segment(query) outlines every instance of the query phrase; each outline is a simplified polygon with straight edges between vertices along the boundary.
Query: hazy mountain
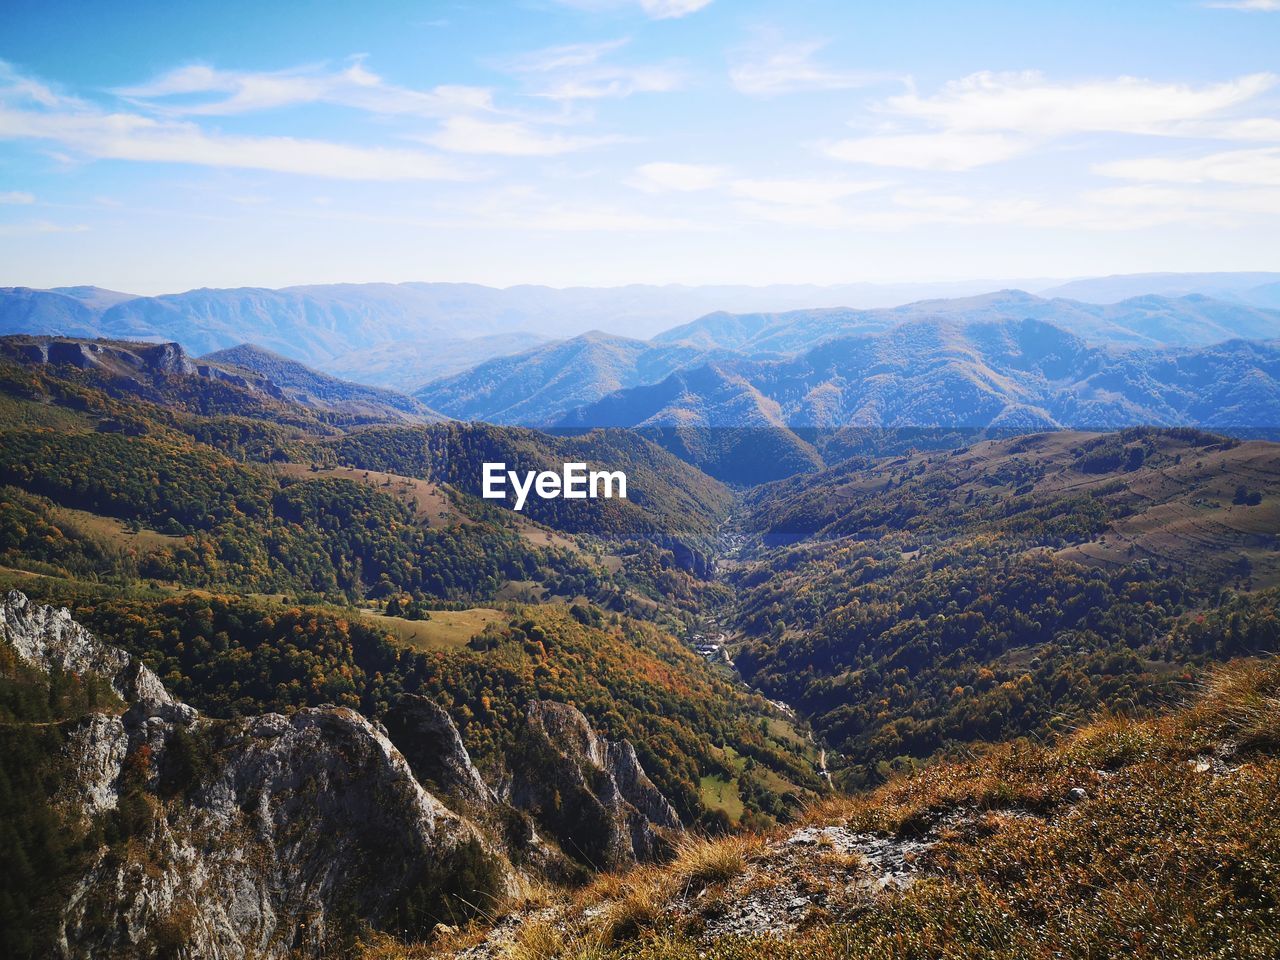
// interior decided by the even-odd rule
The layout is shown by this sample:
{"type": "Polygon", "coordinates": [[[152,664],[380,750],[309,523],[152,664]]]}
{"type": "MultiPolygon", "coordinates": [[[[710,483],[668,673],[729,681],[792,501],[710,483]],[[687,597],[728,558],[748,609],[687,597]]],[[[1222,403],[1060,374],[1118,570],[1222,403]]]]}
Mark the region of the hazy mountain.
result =
{"type": "Polygon", "coordinates": [[[552,423],[576,407],[589,404],[616,390],[659,381],[681,366],[705,361],[709,352],[683,343],[657,344],[594,331],[574,338],[540,346],[513,356],[493,359],[466,372],[432,383],[415,393],[423,402],[458,419],[534,425],[552,423]]]}
{"type": "Polygon", "coordinates": [[[64,288],[60,290],[40,290],[24,287],[0,288],[0,334],[24,333],[92,337],[100,331],[100,313],[108,305],[69,294],[68,290],[91,291],[97,288],[64,288]]]}
{"type": "MultiPolygon", "coordinates": [[[[565,416],[562,427],[629,426],[654,431],[673,452],[686,452],[670,438],[678,431],[756,428],[824,431],[928,428],[1025,432],[1062,426],[1112,428],[1136,424],[1209,426],[1224,429],[1268,429],[1280,426],[1280,343],[1235,340],[1213,346],[1122,350],[1087,345],[1082,339],[1040,320],[966,324],[950,320],[916,321],[883,332],[833,340],[795,357],[771,361],[739,359],[676,372],[658,384],[623,390],[565,416]]],[[[693,461],[723,479],[739,479],[746,463],[694,457],[693,461]]],[[[780,463],[773,476],[784,475],[780,463]]]]}
{"type": "Polygon", "coordinates": [[[991,288],[990,280],[940,284],[812,286],[666,286],[636,285],[608,288],[555,288],[527,285],[502,289],[463,283],[377,283],[298,286],[276,290],[263,288],[203,289],[157,296],[132,296],[85,286],[53,289],[0,288],[0,332],[94,335],[109,337],[175,340],[196,353],[225,348],[244,342],[256,342],[305,362],[326,363],[347,353],[389,343],[411,343],[429,337],[468,339],[513,332],[563,337],[594,329],[644,337],[714,310],[780,310],[844,303],[862,307],[887,305],[926,295],[961,295],[991,288]],[[69,327],[72,322],[93,326],[69,327]]]}
{"type": "MultiPolygon", "coordinates": [[[[594,333],[479,364],[475,368],[427,385],[415,394],[428,405],[454,417],[504,423],[551,425],[577,407],[590,405],[615,390],[656,384],[673,371],[712,361],[775,360],[807,351],[836,339],[887,332],[909,322],[928,320],[959,326],[1041,319],[1088,342],[1135,348],[1218,343],[1233,339],[1267,339],[1280,337],[1280,312],[1193,295],[1172,299],[1150,295],[1103,306],[1062,299],[1048,300],[1014,289],[973,297],[922,301],[888,309],[864,310],[837,308],[771,313],[732,314],[719,311],[642,341],[594,333]]],[[[679,402],[682,388],[678,379],[652,394],[664,397],[657,410],[679,402]]],[[[715,419],[743,426],[737,415],[715,419]]],[[[684,415],[683,427],[694,422],[684,415]]]]}
{"type": "Polygon", "coordinates": [[[548,342],[552,338],[525,330],[463,339],[432,339],[424,341],[386,343],[340,355],[325,363],[326,371],[345,379],[377,384],[402,392],[411,393],[433,381],[465,371],[493,358],[518,353],[548,342]]]}
{"type": "Polygon", "coordinates": [[[1218,272],[1214,273],[1161,273],[1118,275],[1074,280],[1038,291],[1044,297],[1063,297],[1099,303],[1111,303],[1130,298],[1151,295],[1178,297],[1195,294],[1268,306],[1280,305],[1256,294],[1257,288],[1280,282],[1280,272],[1218,272]]]}
{"type": "Polygon", "coordinates": [[[946,318],[966,323],[1031,318],[1045,320],[1092,342],[1140,345],[1189,345],[1214,343],[1234,338],[1265,339],[1280,336],[1280,311],[1212,299],[1196,293],[1175,298],[1148,295],[1111,303],[1088,303],[1062,298],[1047,299],[1018,290],[1007,290],[970,297],[921,301],[886,309],[871,310],[831,309],[734,315],[720,312],[658,334],[653,340],[664,343],[687,342],[708,349],[713,346],[751,354],[798,352],[838,336],[885,330],[905,321],[929,318],[946,318]]]}
{"type": "Polygon", "coordinates": [[[392,390],[366,386],[318,372],[302,364],[252,344],[242,345],[208,354],[201,358],[203,362],[252,372],[261,375],[276,385],[287,398],[304,405],[385,414],[395,411],[423,421],[446,419],[415,399],[392,390]]]}
{"type": "MultiPolygon", "coordinates": [[[[1280,334],[1280,303],[1276,274],[1158,276],[1175,297],[1152,293],[1141,277],[1096,280],[1095,299],[1106,300],[1116,290],[1133,288],[1144,295],[1101,305],[1056,297],[1048,299],[1009,289],[990,294],[991,282],[910,285],[774,286],[633,286],[610,288],[489,287],[448,283],[338,284],[284,288],[203,289],[146,297],[89,287],[0,289],[0,333],[22,333],[180,343],[195,355],[250,342],[345,379],[406,390],[536,345],[542,337],[572,337],[593,329],[618,337],[654,337],[663,346],[684,340],[700,351],[733,350],[755,355],[800,352],[834,337],[887,329],[905,320],[934,316],[979,321],[1033,317],[1048,320],[1088,340],[1132,344],[1200,344],[1237,337],[1264,338],[1280,334]]],[[[655,354],[652,368],[665,374],[663,354],[655,354]]],[[[1090,291],[1081,280],[1058,290],[1090,291]]]]}

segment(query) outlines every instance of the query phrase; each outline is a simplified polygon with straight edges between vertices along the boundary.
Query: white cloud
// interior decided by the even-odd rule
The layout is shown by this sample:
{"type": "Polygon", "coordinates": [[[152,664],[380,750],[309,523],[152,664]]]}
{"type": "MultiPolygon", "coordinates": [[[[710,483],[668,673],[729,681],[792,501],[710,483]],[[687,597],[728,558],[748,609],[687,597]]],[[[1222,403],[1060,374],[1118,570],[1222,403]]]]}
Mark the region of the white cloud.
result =
{"type": "Polygon", "coordinates": [[[542,73],[597,64],[607,54],[625,47],[629,42],[626,37],[614,40],[561,45],[537,49],[507,60],[504,65],[509,71],[523,73],[542,73]]]}
{"type": "Polygon", "coordinates": [[[780,46],[771,50],[755,50],[744,55],[730,70],[731,82],[741,92],[753,95],[773,95],[805,91],[838,90],[861,87],[883,80],[883,76],[864,71],[840,70],[815,62],[814,55],[826,45],[822,41],[780,46]]]}
{"type": "Polygon", "coordinates": [[[828,155],[840,160],[877,166],[946,171],[962,171],[1006,160],[1026,151],[1031,146],[1026,141],[1000,133],[966,133],[949,131],[936,133],[881,135],[841,140],[827,145],[824,150],[828,155]]]}
{"type": "Polygon", "coordinates": [[[651,17],[659,19],[679,18],[698,11],[710,5],[713,0],[639,0],[641,8],[651,17]]]}
{"type": "Polygon", "coordinates": [[[1280,216],[1280,189],[1222,189],[1145,184],[1088,191],[1082,196],[1086,202],[1124,211],[1124,217],[1116,218],[1122,221],[1136,212],[1145,216],[1163,215],[1168,222],[1202,219],[1213,219],[1237,222],[1244,218],[1280,216]]]}
{"type": "Polygon", "coordinates": [[[727,172],[723,167],[711,165],[665,162],[652,162],[637,167],[633,178],[629,182],[631,186],[649,193],[672,192],[692,192],[710,189],[719,185],[727,172]]]}
{"type": "Polygon", "coordinates": [[[731,178],[729,169],[718,165],[663,162],[654,162],[639,166],[627,184],[648,193],[685,193],[714,191],[737,201],[739,210],[759,219],[778,221],[777,208],[792,208],[794,212],[783,216],[784,221],[809,220],[815,223],[825,223],[843,215],[839,209],[839,202],[851,197],[880,190],[890,185],[887,181],[854,181],[838,179],[771,179],[731,178]]]}
{"type": "Polygon", "coordinates": [[[16,223],[0,224],[0,235],[11,236],[75,233],[87,232],[89,227],[82,224],[65,225],[44,221],[30,221],[23,223],[16,223]]]}
{"type": "Polygon", "coordinates": [[[457,225],[560,232],[638,232],[649,233],[704,230],[710,227],[705,223],[696,223],[684,218],[667,216],[584,200],[568,201],[548,196],[542,191],[532,186],[510,186],[491,191],[488,195],[469,199],[464,207],[459,207],[457,225]]]}
{"type": "Polygon", "coordinates": [[[267,72],[230,71],[199,64],[177,68],[144,83],[116,89],[118,95],[166,113],[192,115],[231,115],[313,103],[338,105],[374,114],[445,117],[466,111],[493,111],[492,92],[486,88],[454,85],[442,85],[423,91],[392,85],[367,69],[359,57],[338,71],[316,67],[267,72]]]}
{"type": "Polygon", "coordinates": [[[467,117],[456,117],[445,120],[439,131],[425,140],[436,147],[453,153],[490,154],[513,156],[554,156],[616,142],[618,138],[578,136],[541,132],[522,122],[496,122],[467,117]]]}
{"type": "Polygon", "coordinates": [[[607,62],[605,57],[627,45],[627,39],[609,41],[566,45],[536,50],[508,60],[502,66],[510,72],[530,76],[530,93],[535,96],[560,101],[588,100],[626,97],[639,93],[657,93],[674,91],[682,85],[683,78],[679,70],[668,64],[630,65],[607,62]]]}
{"type": "Polygon", "coordinates": [[[280,136],[247,136],[208,131],[191,122],[153,118],[130,112],[108,112],[87,102],[57,94],[48,87],[4,69],[0,71],[0,139],[29,139],[55,144],[80,159],[110,159],[252,169],[351,180],[466,180],[471,174],[443,158],[417,149],[354,146],[335,142],[280,136]]]}
{"type": "Polygon", "coordinates": [[[1179,123],[1199,120],[1240,105],[1275,86],[1280,78],[1270,73],[1249,74],[1230,81],[1197,88],[1184,84],[1160,83],[1132,77],[1067,84],[1051,84],[1037,71],[1013,74],[981,72],[947,84],[936,96],[922,97],[914,91],[887,99],[883,110],[898,117],[919,120],[950,131],[986,132],[1001,131],[1050,137],[1086,132],[1116,132],[1140,134],[1175,134],[1179,123]]]}
{"type": "Polygon", "coordinates": [[[1052,84],[1037,72],[1010,74],[980,72],[949,83],[933,96],[922,96],[915,90],[887,98],[875,108],[881,120],[875,133],[828,143],[824,149],[831,156],[850,162],[928,170],[961,171],[1005,161],[1057,139],[1091,133],[1254,140],[1275,136],[1280,124],[1272,117],[1239,117],[1231,115],[1278,84],[1280,77],[1269,73],[1248,74],[1230,81],[1197,87],[1130,77],[1065,84],[1052,84]]]}
{"type": "Polygon", "coordinates": [[[796,206],[816,206],[833,203],[856,195],[880,190],[890,185],[884,181],[817,180],[795,179],[775,180],[737,179],[730,186],[731,193],[740,198],[765,203],[796,206]]]}
{"type": "Polygon", "coordinates": [[[918,189],[898,190],[893,196],[894,203],[903,208],[924,211],[932,211],[944,214],[958,214],[975,209],[976,200],[966,196],[950,194],[940,194],[918,189]]]}
{"type": "Polygon", "coordinates": [[[1209,2],[1204,5],[1213,8],[1237,10],[1247,12],[1275,12],[1280,11],[1280,0],[1220,0],[1220,2],[1209,2]]]}
{"type": "Polygon", "coordinates": [[[560,101],[584,100],[610,98],[624,98],[637,93],[659,93],[676,91],[683,84],[680,71],[664,66],[615,67],[611,66],[589,70],[555,79],[533,93],[537,96],[560,101]]]}
{"type": "Polygon", "coordinates": [[[29,192],[21,191],[9,191],[7,192],[0,192],[0,204],[25,205],[29,205],[35,203],[35,196],[29,192]]]}
{"type": "Polygon", "coordinates": [[[1175,183],[1217,183],[1256,186],[1280,186],[1280,147],[1227,151],[1196,157],[1171,158],[1165,157],[1149,157],[1116,161],[1096,165],[1095,171],[1106,176],[1125,179],[1175,183]]]}
{"type": "Polygon", "coordinates": [[[674,19],[683,17],[701,10],[710,5],[713,0],[559,0],[563,5],[596,12],[639,8],[640,12],[652,19],[674,19]]]}

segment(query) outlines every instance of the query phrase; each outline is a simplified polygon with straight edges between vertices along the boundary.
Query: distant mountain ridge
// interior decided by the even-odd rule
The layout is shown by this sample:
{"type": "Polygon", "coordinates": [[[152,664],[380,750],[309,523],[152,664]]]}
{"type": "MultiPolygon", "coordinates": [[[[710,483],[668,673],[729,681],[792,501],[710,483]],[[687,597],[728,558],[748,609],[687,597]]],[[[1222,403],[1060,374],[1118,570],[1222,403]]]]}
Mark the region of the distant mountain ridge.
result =
{"type": "Polygon", "coordinates": [[[470,370],[431,383],[414,394],[424,403],[446,405],[457,419],[533,425],[553,423],[574,409],[621,389],[656,382],[681,367],[704,362],[712,356],[733,357],[732,352],[711,350],[683,342],[661,344],[592,331],[573,338],[542,345],[515,355],[491,359],[470,370]]]}
{"type": "Polygon", "coordinates": [[[98,375],[115,393],[130,393],[156,400],[173,400],[181,393],[183,404],[203,409],[219,404],[234,404],[236,399],[253,404],[299,404],[319,416],[354,422],[382,423],[393,422],[429,423],[447,419],[414,399],[394,392],[343,381],[249,344],[194,359],[178,344],[45,336],[15,335],[0,337],[0,359],[26,365],[71,367],[98,375]]]}
{"type": "Polygon", "coordinates": [[[1235,338],[1264,339],[1280,337],[1280,311],[1214,299],[1197,294],[1174,297],[1143,295],[1104,305],[1060,298],[1047,299],[1018,290],[1004,290],[976,296],[943,300],[927,300],[876,310],[825,309],[769,314],[713,314],[657,335],[653,341],[663,343],[683,342],[749,353],[794,353],[838,336],[889,329],[905,321],[946,317],[965,323],[1029,318],[1045,320],[1091,342],[1144,346],[1209,344],[1235,338]]]}
{"type": "Polygon", "coordinates": [[[423,422],[447,419],[416,400],[393,390],[366,386],[337,378],[311,369],[303,364],[252,344],[242,344],[236,347],[208,354],[200,358],[203,362],[250,371],[266,378],[282,390],[285,397],[307,406],[317,405],[352,409],[367,408],[372,414],[396,411],[423,422]]]}
{"type": "Polygon", "coordinates": [[[715,310],[784,310],[823,304],[887,305],[927,295],[948,296],[976,293],[991,286],[987,281],[903,285],[849,284],[840,286],[786,285],[766,287],[730,286],[633,285],[607,288],[555,288],[532,285],[497,288],[465,283],[345,283],[269,288],[199,289],[155,296],[138,296],[86,286],[40,290],[22,287],[0,288],[0,332],[179,342],[191,353],[202,354],[251,342],[323,370],[374,384],[409,389],[486,359],[523,349],[543,338],[572,336],[601,327],[615,334],[644,337],[715,310]],[[406,363],[388,363],[379,349],[398,349],[406,363]]]}
{"type": "Polygon", "coordinates": [[[1119,275],[1077,279],[1039,291],[1044,297],[1064,297],[1099,303],[1111,303],[1130,298],[1152,294],[1173,297],[1195,294],[1266,307],[1279,307],[1280,301],[1276,296],[1280,276],[1276,272],[1247,272],[1150,273],[1119,275]]]}
{"type": "MultiPolygon", "coordinates": [[[[36,289],[24,287],[0,288],[0,334],[21,333],[97,338],[178,342],[196,356],[250,342],[344,379],[411,392],[430,381],[456,374],[488,359],[523,351],[547,339],[572,337],[594,329],[641,340],[718,312],[746,315],[828,310],[828,322],[847,312],[844,332],[888,326],[905,318],[901,304],[943,303],[939,298],[973,298],[1011,283],[981,280],[943,283],[740,286],[635,285],[609,288],[555,288],[527,285],[501,289],[466,283],[339,283],[282,288],[200,289],[156,296],[141,296],[89,286],[36,289]],[[865,317],[865,313],[896,308],[897,316],[865,317]]],[[[1072,281],[1024,280],[1016,284],[1032,291],[1052,290],[1052,296],[1103,302],[1149,295],[1180,297],[1197,293],[1242,307],[1280,308],[1280,273],[1152,275],[1072,281]]],[[[1215,323],[1237,336],[1255,335],[1204,314],[1193,322],[1209,325],[1184,331],[1173,342],[1200,342],[1226,338],[1215,323]]],[[[1157,330],[1113,330],[1094,318],[1095,331],[1065,323],[1074,332],[1145,343],[1161,336],[1157,330]]],[[[715,348],[736,349],[730,342],[716,342],[715,348]]],[[[815,345],[808,341],[788,351],[815,345]]]]}
{"type": "MultiPolygon", "coordinates": [[[[576,406],[589,406],[614,391],[660,384],[669,374],[713,362],[740,371],[744,361],[778,360],[803,353],[839,339],[880,334],[917,323],[949,324],[957,328],[1030,320],[1049,323],[1084,342],[1135,349],[1209,345],[1235,339],[1264,340],[1280,337],[1280,312],[1196,296],[1173,298],[1146,296],[1106,305],[1042,298],[1020,291],[1002,291],[974,297],[920,302],[882,310],[827,309],[749,314],[713,313],[642,342],[598,333],[542,345],[512,356],[487,361],[470,370],[429,384],[415,394],[426,404],[456,418],[541,426],[555,424],[576,406]]],[[[735,416],[731,425],[740,426],[763,419],[787,419],[759,408],[748,417],[735,416]]]]}
{"type": "Polygon", "coordinates": [[[637,427],[720,479],[746,481],[741,471],[750,468],[752,483],[759,480],[759,466],[726,454],[724,442],[709,439],[719,433],[761,429],[774,434],[769,461],[774,478],[794,473],[798,459],[776,457],[779,442],[796,452],[812,448],[805,431],[822,432],[929,429],[1023,433],[1060,428],[1111,429],[1134,425],[1197,426],[1222,430],[1268,431],[1280,429],[1280,343],[1236,340],[1210,346],[1122,350],[1096,346],[1041,320],[966,324],[951,320],[916,321],[882,332],[832,340],[800,355],[780,360],[736,359],[678,371],[659,383],[622,390],[569,414],[559,427],[637,427]]]}

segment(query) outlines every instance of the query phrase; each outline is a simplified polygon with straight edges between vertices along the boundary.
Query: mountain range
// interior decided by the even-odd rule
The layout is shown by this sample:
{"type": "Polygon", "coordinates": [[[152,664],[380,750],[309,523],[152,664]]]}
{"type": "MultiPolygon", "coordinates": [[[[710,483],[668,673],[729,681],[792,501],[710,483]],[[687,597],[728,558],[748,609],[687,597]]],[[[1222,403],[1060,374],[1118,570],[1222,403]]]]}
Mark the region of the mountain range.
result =
{"type": "MultiPolygon", "coordinates": [[[[1230,945],[1255,942],[1270,956],[1276,835],[1280,445],[1182,429],[1033,432],[1044,418],[1169,415],[1247,423],[1273,409],[1274,341],[1155,348],[1096,345],[1036,318],[983,321],[930,317],[768,358],[727,352],[605,398],[630,418],[656,406],[663,427],[550,434],[524,426],[407,421],[405,398],[342,382],[248,344],[195,359],[178,344],[24,336],[0,338],[0,825],[0,956],[401,957],[803,958],[860,954],[942,955],[956,928],[973,944],[999,937],[1008,960],[1075,937],[1079,955],[1111,956],[1118,930],[1177,931],[1143,956],[1237,955],[1230,945]],[[576,460],[626,471],[629,500],[540,500],[521,514],[480,496],[481,465],[498,459],[530,471],[576,460]],[[861,434],[923,417],[942,425],[1003,424],[1024,435],[831,462],[861,434]],[[791,472],[784,480],[734,492],[685,459],[745,483],[791,472]],[[1141,719],[1200,687],[1202,703],[1165,719],[1141,719]]],[[[619,382],[650,346],[586,341],[576,365],[598,355],[619,382]]]]}
{"type": "MultiPolygon", "coordinates": [[[[562,417],[558,427],[628,426],[645,430],[669,448],[722,479],[739,480],[738,471],[749,467],[752,481],[760,480],[759,439],[742,447],[745,461],[710,436],[726,430],[731,438],[746,427],[774,434],[767,442],[774,455],[765,468],[782,477],[805,460],[819,463],[820,455],[803,456],[814,430],[825,436],[818,446],[851,431],[940,429],[966,432],[1023,433],[1066,427],[1113,429],[1129,425],[1203,426],[1226,431],[1274,432],[1280,425],[1280,342],[1233,340],[1211,346],[1121,350],[1091,345],[1051,324],[1031,319],[966,325],[950,320],[917,321],[877,333],[833,340],[796,356],[778,360],[737,359],[676,371],[659,383],[622,390],[562,417]],[[690,435],[699,437],[700,456],[687,440],[690,435]],[[791,452],[777,456],[780,443],[791,452]]],[[[836,455],[847,456],[851,450],[844,442],[836,455]]]]}
{"type": "MultiPolygon", "coordinates": [[[[972,298],[1010,284],[1006,281],[968,281],[925,284],[879,284],[740,286],[645,286],[558,289],[529,285],[498,289],[470,283],[330,284],[282,288],[203,289],[146,297],[89,286],[36,289],[25,287],[0,288],[0,332],[130,340],[177,341],[194,355],[251,343],[346,379],[409,392],[432,380],[458,373],[486,360],[593,330],[643,339],[721,311],[752,316],[821,309],[809,325],[794,325],[795,336],[831,325],[847,332],[882,328],[912,316],[956,313],[956,309],[986,311],[986,303],[949,307],[939,298],[972,298]],[[916,305],[880,317],[878,312],[906,302],[916,305]]],[[[1208,342],[1225,336],[1250,336],[1248,307],[1280,308],[1280,274],[1223,274],[1151,275],[1076,281],[1049,289],[1050,304],[1027,314],[1062,322],[1075,333],[1125,342],[1208,342]],[[1176,299],[1195,294],[1222,301],[1197,310],[1181,306],[1170,330],[1155,322],[1166,308],[1158,304],[1125,312],[1090,310],[1058,303],[1056,297],[1103,303],[1152,295],[1176,299]]],[[[1055,281],[1031,279],[1016,282],[1023,289],[1042,292],[1055,281]]],[[[770,328],[775,322],[757,319],[738,323],[770,328]]],[[[740,349],[731,342],[715,342],[715,348],[740,349]]],[[[674,338],[698,337],[690,330],[674,338]]],[[[719,321],[701,324],[703,332],[719,321]]]]}
{"type": "Polygon", "coordinates": [[[969,298],[924,301],[887,309],[857,310],[842,308],[747,314],[713,313],[643,341],[594,332],[482,363],[471,369],[426,385],[415,394],[426,404],[451,416],[505,423],[552,425],[567,411],[602,398],[612,391],[657,383],[676,370],[706,363],[746,359],[778,359],[802,353],[837,338],[886,332],[916,322],[945,322],[958,326],[1032,319],[1045,321],[1089,343],[1128,347],[1204,346],[1233,339],[1264,340],[1280,337],[1280,312],[1196,295],[1172,298],[1150,295],[1105,305],[1060,299],[1049,300],[1011,289],[969,298]]]}
{"type": "Polygon", "coordinates": [[[44,336],[14,335],[0,337],[0,358],[20,363],[85,371],[115,395],[131,395],[166,403],[184,402],[203,412],[222,407],[243,414],[252,409],[259,415],[287,418],[294,405],[329,423],[396,422],[426,423],[446,419],[414,399],[392,391],[349,382],[307,368],[302,364],[248,344],[198,358],[191,357],[179,343],[151,343],[44,336]]]}
{"type": "Polygon", "coordinates": [[[45,290],[22,287],[0,288],[0,333],[23,333],[119,339],[178,341],[192,353],[204,353],[251,342],[330,372],[377,385],[409,389],[491,357],[522,350],[543,339],[570,336],[602,325],[614,333],[647,336],[715,310],[786,310],[822,303],[886,305],[924,296],[970,295],[990,286],[982,281],[944,284],[810,286],[707,286],[703,287],[635,285],[612,288],[556,288],[528,285],[500,289],[465,283],[329,284],[282,288],[200,289],[156,296],[141,296],[89,286],[63,287],[45,290]]]}

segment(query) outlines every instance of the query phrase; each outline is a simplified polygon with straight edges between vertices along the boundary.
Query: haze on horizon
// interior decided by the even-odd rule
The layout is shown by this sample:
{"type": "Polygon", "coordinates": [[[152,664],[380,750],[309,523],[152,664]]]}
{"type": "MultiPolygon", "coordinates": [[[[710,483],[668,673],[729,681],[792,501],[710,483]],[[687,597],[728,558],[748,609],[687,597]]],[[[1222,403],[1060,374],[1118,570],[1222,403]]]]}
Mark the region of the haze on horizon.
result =
{"type": "Polygon", "coordinates": [[[0,54],[0,285],[53,286],[89,283],[143,295],[206,287],[427,280],[567,286],[910,282],[981,278],[1051,278],[1143,272],[1276,270],[1280,249],[1280,4],[1271,0],[1050,4],[908,2],[880,7],[823,0],[786,5],[745,0],[517,0],[505,3],[390,3],[358,12],[343,4],[135,3],[105,6],[21,0],[7,4],[0,54]]]}

